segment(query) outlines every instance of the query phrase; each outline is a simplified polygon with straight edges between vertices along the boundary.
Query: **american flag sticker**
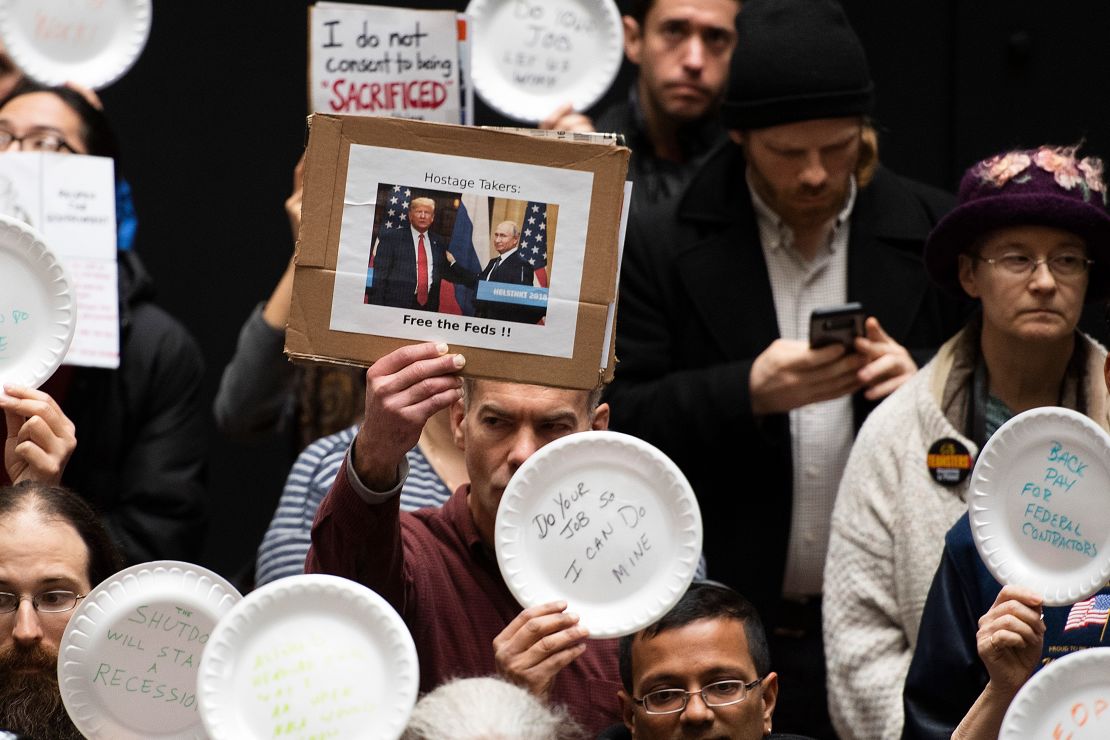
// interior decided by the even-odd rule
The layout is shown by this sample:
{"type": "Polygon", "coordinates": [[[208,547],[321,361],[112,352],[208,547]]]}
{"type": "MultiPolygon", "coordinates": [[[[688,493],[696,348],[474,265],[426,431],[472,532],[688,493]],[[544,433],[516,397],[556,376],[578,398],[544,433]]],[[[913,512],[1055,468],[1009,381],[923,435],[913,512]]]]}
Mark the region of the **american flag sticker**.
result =
{"type": "Polygon", "coordinates": [[[1063,631],[1075,630],[1095,625],[1102,626],[1106,625],[1110,616],[1110,594],[1099,594],[1091,598],[1074,604],[1070,610],[1063,631]]]}

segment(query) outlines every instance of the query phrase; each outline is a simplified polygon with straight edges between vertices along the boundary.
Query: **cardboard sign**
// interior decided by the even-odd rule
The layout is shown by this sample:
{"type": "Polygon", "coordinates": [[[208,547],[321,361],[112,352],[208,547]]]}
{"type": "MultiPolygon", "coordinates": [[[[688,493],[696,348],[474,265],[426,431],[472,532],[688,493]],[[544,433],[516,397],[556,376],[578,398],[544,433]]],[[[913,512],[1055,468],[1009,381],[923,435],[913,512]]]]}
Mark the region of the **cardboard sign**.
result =
{"type": "Polygon", "coordinates": [[[614,358],[610,307],[616,302],[618,248],[628,150],[609,143],[585,143],[592,137],[532,137],[516,133],[379,118],[341,117],[316,114],[310,120],[303,209],[286,350],[293,358],[366,365],[405,343],[442,340],[467,355],[466,375],[587,389],[611,378],[614,358]]]}
{"type": "Polygon", "coordinates": [[[466,42],[466,27],[454,11],[421,11],[400,8],[318,2],[310,11],[309,70],[309,96],[311,111],[357,115],[381,115],[449,123],[469,123],[474,106],[467,104],[461,87],[463,58],[470,49],[466,42]]]}
{"type": "Polygon", "coordinates": [[[78,314],[75,335],[63,364],[116,369],[119,364],[118,270],[116,260],[116,239],[114,165],[110,158],[49,153],[13,152],[0,157],[0,213],[21,220],[39,231],[46,242],[64,264],[75,284],[78,314]]]}

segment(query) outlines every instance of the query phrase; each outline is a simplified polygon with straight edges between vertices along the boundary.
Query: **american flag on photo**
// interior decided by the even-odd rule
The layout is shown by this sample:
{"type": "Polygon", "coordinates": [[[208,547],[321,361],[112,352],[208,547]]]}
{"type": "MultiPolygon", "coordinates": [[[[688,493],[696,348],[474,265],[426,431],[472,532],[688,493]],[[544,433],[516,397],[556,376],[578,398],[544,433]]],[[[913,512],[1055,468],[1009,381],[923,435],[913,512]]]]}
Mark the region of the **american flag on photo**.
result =
{"type": "Polygon", "coordinates": [[[408,210],[412,195],[411,190],[395,184],[390,190],[387,197],[387,209],[385,215],[384,228],[391,229],[400,229],[408,225],[408,210]]]}
{"type": "MultiPolygon", "coordinates": [[[[381,187],[386,190],[386,208],[382,225],[382,230],[401,229],[408,225],[408,210],[412,195],[411,189],[396,185],[385,185],[381,187]]],[[[372,268],[377,248],[377,240],[375,240],[368,265],[372,268]]]]}
{"type": "Polygon", "coordinates": [[[1110,594],[1099,594],[1091,598],[1074,604],[1070,610],[1064,627],[1064,632],[1094,625],[1106,625],[1110,616],[1110,594]]]}
{"type": "Polygon", "coordinates": [[[547,232],[547,204],[528,201],[522,225],[519,246],[521,255],[534,269],[536,284],[544,288],[548,287],[547,265],[548,261],[547,232]]]}

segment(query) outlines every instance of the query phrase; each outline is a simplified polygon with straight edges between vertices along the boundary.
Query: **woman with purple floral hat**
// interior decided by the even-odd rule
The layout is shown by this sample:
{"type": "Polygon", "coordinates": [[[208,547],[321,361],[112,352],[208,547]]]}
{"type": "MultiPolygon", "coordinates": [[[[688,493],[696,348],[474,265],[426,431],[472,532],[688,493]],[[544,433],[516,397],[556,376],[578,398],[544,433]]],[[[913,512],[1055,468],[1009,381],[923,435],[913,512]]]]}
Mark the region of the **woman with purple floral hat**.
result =
{"type": "MultiPolygon", "coordinates": [[[[858,434],[839,489],[825,574],[824,625],[831,715],[842,738],[898,738],[904,729],[903,686],[918,639],[922,613],[950,528],[966,511],[966,496],[974,458],[992,433],[1015,414],[1040,406],[1063,406],[1083,413],[1110,431],[1110,403],[1102,375],[1106,350],[1076,328],[1085,302],[1105,300],[1110,294],[1110,217],[1100,159],[1078,157],[1075,147],[1043,147],[1033,150],[1013,151],[976,163],[962,178],[957,207],[938,223],[925,245],[925,267],[938,285],[977,300],[981,308],[963,329],[943,346],[931,362],[871,414],[858,434]]],[[[971,704],[961,707],[948,733],[971,704]]]]}

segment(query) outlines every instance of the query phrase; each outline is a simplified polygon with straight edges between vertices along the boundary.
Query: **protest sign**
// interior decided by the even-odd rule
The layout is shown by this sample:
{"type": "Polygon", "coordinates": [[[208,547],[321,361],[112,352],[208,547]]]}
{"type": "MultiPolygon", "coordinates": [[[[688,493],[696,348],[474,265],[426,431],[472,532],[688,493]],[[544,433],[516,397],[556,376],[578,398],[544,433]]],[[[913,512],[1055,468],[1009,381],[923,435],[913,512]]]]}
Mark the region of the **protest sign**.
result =
{"type": "Polygon", "coordinates": [[[513,475],[499,505],[493,532],[498,563],[507,586],[519,603],[528,608],[557,599],[565,600],[594,638],[628,635],[654,622],[674,605],[689,585],[697,567],[702,543],[702,521],[694,492],[677,466],[658,449],[629,435],[605,431],[590,431],[560,437],[529,457],[513,475]]]}
{"type": "Polygon", "coordinates": [[[611,306],[615,302],[620,225],[629,150],[612,144],[529,136],[511,132],[388,119],[317,115],[312,116],[306,164],[304,202],[286,351],[295,358],[366,365],[399,346],[416,341],[442,341],[467,354],[466,375],[589,389],[612,374],[611,306]]]}
{"type": "Polygon", "coordinates": [[[109,158],[50,153],[12,152],[0,158],[0,214],[19,219],[36,229],[65,266],[76,287],[77,311],[76,332],[63,364],[94,367],[115,368],[119,366],[119,334],[114,173],[114,162],[109,158]]]}
{"type": "Polygon", "coordinates": [[[1025,411],[1008,420],[992,435],[977,459],[970,488],[969,507],[975,543],[987,568],[1000,583],[1021,585],[1042,593],[1046,605],[1056,606],[1074,603],[1099,591],[1110,578],[1110,435],[1085,415],[1065,408],[1043,407],[1025,411]]]}
{"type": "Polygon", "coordinates": [[[584,110],[598,101],[610,87],[620,68],[623,57],[623,36],[621,14],[612,0],[471,0],[466,13],[473,19],[475,32],[474,81],[480,96],[495,110],[516,120],[537,122],[544,119],[559,105],[570,101],[576,110],[584,110]]]}
{"type": "Polygon", "coordinates": [[[93,88],[107,86],[123,75],[140,56],[149,35],[152,11],[151,0],[34,0],[34,2],[4,2],[0,8],[0,42],[22,73],[46,85],[61,85],[72,81],[93,88]]]}
{"type": "Polygon", "coordinates": [[[59,680],[63,702],[74,724],[88,737],[138,738],[176,738],[199,737],[202,729],[198,693],[198,671],[205,648],[216,625],[242,598],[236,589],[222,577],[202,567],[179,561],[156,561],[131,566],[105,580],[84,597],[71,618],[59,648],[59,680]]]}
{"type": "Polygon", "coordinates": [[[309,103],[312,111],[356,115],[381,115],[450,123],[469,123],[473,105],[466,105],[461,83],[462,55],[467,51],[465,22],[454,11],[427,11],[367,5],[318,3],[310,10],[309,71],[309,103]]]}

